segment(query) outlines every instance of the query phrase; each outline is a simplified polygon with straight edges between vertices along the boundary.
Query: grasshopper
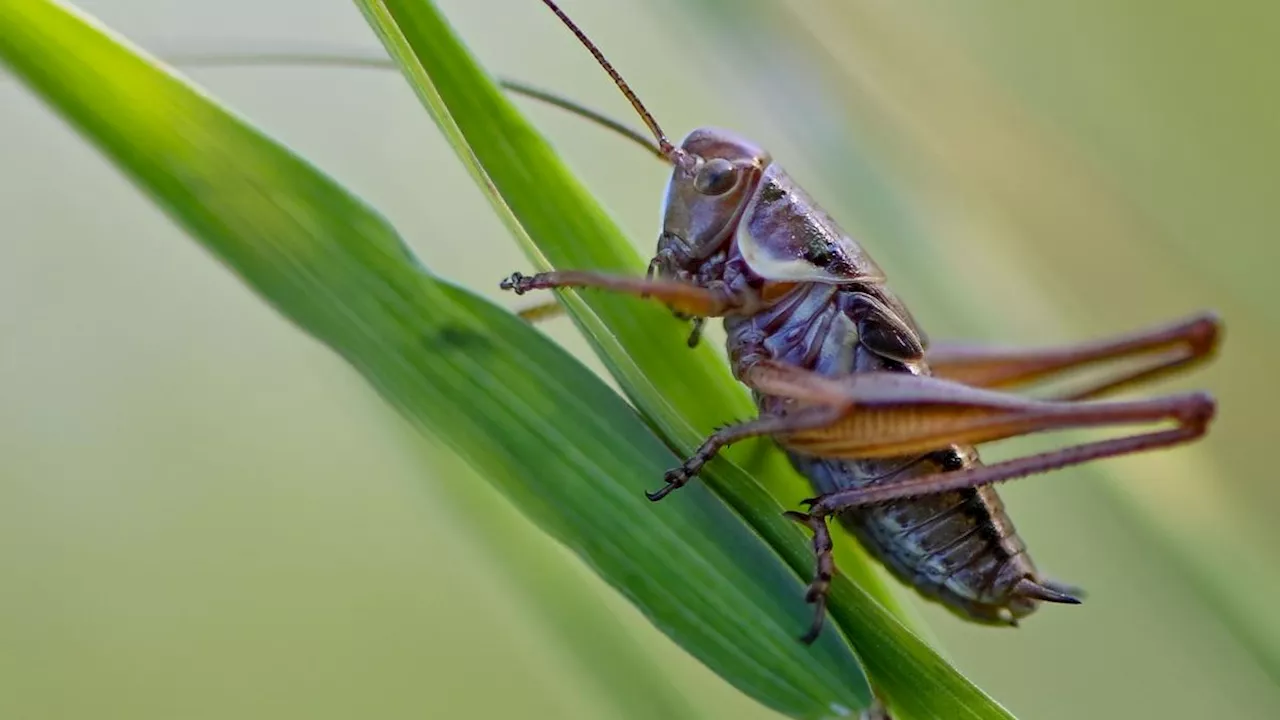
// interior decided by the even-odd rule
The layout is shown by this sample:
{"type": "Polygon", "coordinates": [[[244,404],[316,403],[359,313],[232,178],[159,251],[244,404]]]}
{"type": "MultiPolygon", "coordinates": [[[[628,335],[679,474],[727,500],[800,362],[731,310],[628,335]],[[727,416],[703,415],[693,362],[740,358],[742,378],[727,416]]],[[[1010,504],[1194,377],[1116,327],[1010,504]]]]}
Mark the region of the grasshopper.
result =
{"type": "Polygon", "coordinates": [[[1004,509],[993,484],[1105,458],[1178,445],[1203,437],[1216,410],[1212,396],[1199,392],[1135,400],[1098,400],[1103,396],[1211,358],[1218,344],[1221,323],[1211,312],[1111,339],[1052,348],[1017,349],[931,344],[863,247],[840,228],[762,147],[728,130],[699,127],[675,145],[602,52],[553,0],[542,0],[594,57],[634,107],[655,140],[637,139],[672,167],[657,248],[645,278],[578,270],[509,275],[500,286],[519,295],[533,290],[587,288],[656,299],[694,323],[689,344],[696,343],[705,319],[722,318],[734,376],[751,390],[759,416],[717,429],[647,497],[657,502],[689,482],[724,446],[765,435],[776,441],[819,494],[786,514],[812,531],[816,570],[805,597],[814,607],[814,619],[801,641],[814,642],[823,627],[827,594],[835,569],[828,520],[835,517],[901,580],[964,618],[984,624],[1015,625],[1045,602],[1078,604],[1080,592],[1041,575],[1004,509]],[[1070,446],[984,466],[975,445],[1048,430],[1153,423],[1168,427],[1070,446]],[[1093,385],[1035,400],[1009,390],[1117,359],[1129,363],[1093,385]]]}

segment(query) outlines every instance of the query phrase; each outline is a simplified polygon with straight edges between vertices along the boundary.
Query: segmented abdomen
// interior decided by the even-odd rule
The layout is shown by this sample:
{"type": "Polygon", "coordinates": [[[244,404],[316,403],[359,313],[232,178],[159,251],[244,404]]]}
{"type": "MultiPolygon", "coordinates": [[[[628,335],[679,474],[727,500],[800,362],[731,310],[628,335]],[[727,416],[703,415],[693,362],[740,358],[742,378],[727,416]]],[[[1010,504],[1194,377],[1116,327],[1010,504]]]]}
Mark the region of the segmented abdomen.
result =
{"type": "MultiPolygon", "coordinates": [[[[995,490],[984,488],[888,502],[842,512],[837,517],[872,554],[904,582],[963,616],[980,622],[1008,624],[1036,609],[1034,601],[1012,592],[1015,584],[1023,577],[1036,578],[1035,569],[995,490]]],[[[820,494],[851,487],[860,487],[905,476],[942,472],[962,461],[965,465],[978,462],[968,448],[954,448],[926,458],[870,461],[841,461],[790,454],[793,465],[810,480],[820,494]]]]}

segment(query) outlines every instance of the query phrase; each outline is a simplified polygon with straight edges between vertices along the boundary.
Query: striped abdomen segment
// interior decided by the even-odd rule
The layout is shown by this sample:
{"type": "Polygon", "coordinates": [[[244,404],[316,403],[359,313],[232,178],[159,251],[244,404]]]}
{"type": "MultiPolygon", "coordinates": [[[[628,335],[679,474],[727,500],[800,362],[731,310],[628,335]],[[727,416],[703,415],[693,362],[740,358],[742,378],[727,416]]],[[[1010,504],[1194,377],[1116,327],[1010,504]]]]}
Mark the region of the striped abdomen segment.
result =
{"type": "MultiPolygon", "coordinates": [[[[1021,578],[1037,579],[1036,570],[994,490],[983,488],[888,502],[841,512],[838,517],[872,555],[888,567],[900,580],[966,618],[985,623],[1010,624],[1034,611],[1039,602],[1018,592],[1016,585],[1021,578]]],[[[822,494],[849,487],[861,487],[902,477],[955,469],[979,462],[970,448],[955,448],[922,458],[864,461],[842,461],[791,454],[792,462],[822,494]]]]}

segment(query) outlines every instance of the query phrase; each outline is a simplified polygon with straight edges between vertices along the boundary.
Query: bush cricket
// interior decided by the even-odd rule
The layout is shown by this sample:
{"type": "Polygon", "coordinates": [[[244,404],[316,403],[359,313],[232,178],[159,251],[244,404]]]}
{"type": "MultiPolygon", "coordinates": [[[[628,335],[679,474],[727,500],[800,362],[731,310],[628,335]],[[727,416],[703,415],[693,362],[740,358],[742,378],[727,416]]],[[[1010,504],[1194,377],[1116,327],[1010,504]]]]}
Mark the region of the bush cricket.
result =
{"type": "Polygon", "coordinates": [[[807,510],[786,513],[812,531],[817,570],[805,596],[814,607],[813,622],[801,641],[813,642],[823,627],[827,589],[835,570],[828,520],[835,516],[900,579],[969,621],[1013,626],[1044,602],[1079,604],[1079,592],[1040,575],[992,486],[1001,482],[1115,456],[1183,444],[1204,436],[1216,405],[1207,393],[1190,393],[1135,400],[1097,400],[1101,396],[1209,359],[1217,345],[1221,324],[1211,313],[1101,341],[1044,349],[1008,349],[930,344],[866,251],[836,224],[763,148],[727,130],[700,127],[676,146],[599,49],[553,0],[542,1],[590,52],[630,102],[655,140],[638,139],[672,167],[657,250],[644,278],[575,270],[508,276],[500,286],[518,294],[540,289],[590,288],[652,298],[694,322],[689,344],[695,344],[706,318],[723,318],[733,375],[751,390],[759,411],[757,418],[716,429],[648,498],[658,502],[691,480],[724,446],[750,437],[771,436],[819,494],[805,502],[807,510]],[[1151,423],[1171,426],[983,465],[975,445],[1048,430],[1151,423]],[[1033,399],[1007,391],[1115,359],[1134,362],[1094,384],[1047,399],[1033,399]]]}

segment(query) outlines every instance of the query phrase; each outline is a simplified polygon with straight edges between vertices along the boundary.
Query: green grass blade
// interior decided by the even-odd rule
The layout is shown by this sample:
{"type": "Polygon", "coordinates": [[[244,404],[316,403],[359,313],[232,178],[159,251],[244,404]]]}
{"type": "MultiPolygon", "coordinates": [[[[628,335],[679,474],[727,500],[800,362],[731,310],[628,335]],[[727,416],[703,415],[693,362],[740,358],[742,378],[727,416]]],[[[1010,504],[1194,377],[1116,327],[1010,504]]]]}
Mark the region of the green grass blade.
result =
{"type": "Polygon", "coordinates": [[[441,483],[432,496],[445,501],[447,513],[461,517],[472,530],[470,539],[491,561],[506,583],[516,586],[520,600],[532,604],[540,621],[538,631],[555,641],[542,655],[552,663],[559,654],[579,681],[574,684],[578,693],[600,696],[609,716],[647,720],[654,718],[702,718],[697,702],[673,687],[667,671],[629,629],[618,622],[613,608],[601,603],[598,593],[580,590],[582,572],[566,563],[562,553],[549,543],[533,541],[533,531],[515,515],[516,511],[495,507],[493,490],[480,484],[484,479],[457,457],[428,449],[422,461],[441,477],[457,478],[455,482],[441,483]]]}
{"type": "Polygon", "coordinates": [[[793,637],[807,617],[800,580],[770,549],[704,488],[694,487],[664,512],[655,512],[640,492],[676,460],[623,400],[563,351],[509,313],[425,274],[386,221],[338,185],[180,80],[62,4],[35,0],[0,5],[0,59],[97,146],[191,234],[280,312],[345,357],[399,412],[458,452],[528,516],[573,550],[645,612],[659,628],[744,692],[793,717],[820,718],[865,705],[870,694],[854,657],[834,633],[807,649],[793,637]]]}
{"type": "MultiPolygon", "coordinates": [[[[591,196],[578,184],[547,144],[501,96],[429,2],[363,2],[359,5],[505,223],[539,267],[579,267],[641,273],[643,261],[591,196]]],[[[688,327],[653,305],[603,294],[564,295],[571,313],[627,394],[668,441],[685,452],[693,448],[713,425],[754,413],[748,398],[709,347],[690,352],[683,349],[688,327]]],[[[1006,712],[953,669],[883,606],[896,604],[891,593],[867,567],[865,559],[842,559],[845,576],[838,579],[832,599],[832,617],[851,641],[877,689],[887,697],[900,717],[1010,717],[1006,712]]],[[[781,517],[781,510],[811,492],[768,444],[753,444],[728,455],[734,462],[717,462],[705,472],[706,483],[772,545],[798,574],[807,577],[813,565],[803,532],[781,517]],[[768,478],[768,489],[753,478],[768,478]]],[[[653,511],[667,512],[667,506],[684,501],[678,493],[653,511]]]]}
{"type": "MultiPolygon", "coordinates": [[[[431,448],[415,447],[415,453],[436,477],[452,479],[431,490],[431,500],[444,503],[446,513],[461,519],[471,531],[467,538],[493,565],[492,571],[515,589],[514,599],[534,611],[535,631],[552,640],[554,645],[540,652],[539,662],[561,663],[573,679],[574,692],[597,698],[608,716],[644,720],[660,717],[691,720],[704,716],[705,701],[687,696],[672,684],[668,669],[659,664],[661,658],[628,627],[618,622],[616,610],[600,601],[599,593],[582,588],[582,572],[569,564],[559,548],[530,535],[540,533],[516,515],[517,508],[494,498],[493,487],[484,487],[484,478],[457,456],[431,448]]],[[[418,438],[405,431],[406,441],[421,446],[418,438]]],[[[473,632],[483,641],[485,629],[476,627],[473,632]]]]}

